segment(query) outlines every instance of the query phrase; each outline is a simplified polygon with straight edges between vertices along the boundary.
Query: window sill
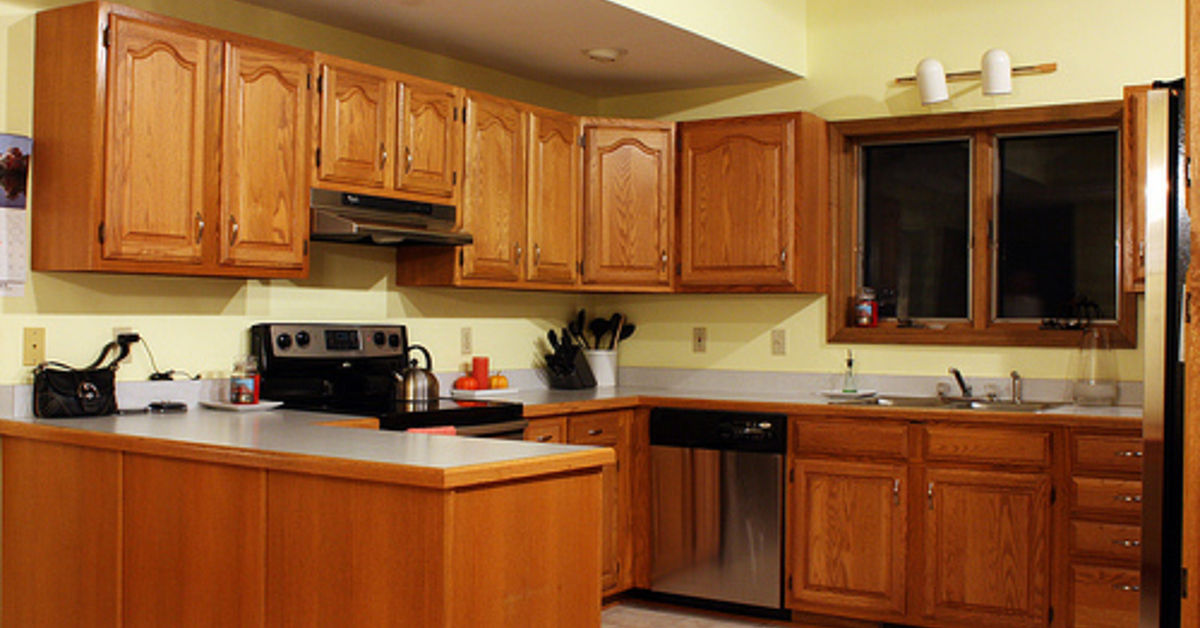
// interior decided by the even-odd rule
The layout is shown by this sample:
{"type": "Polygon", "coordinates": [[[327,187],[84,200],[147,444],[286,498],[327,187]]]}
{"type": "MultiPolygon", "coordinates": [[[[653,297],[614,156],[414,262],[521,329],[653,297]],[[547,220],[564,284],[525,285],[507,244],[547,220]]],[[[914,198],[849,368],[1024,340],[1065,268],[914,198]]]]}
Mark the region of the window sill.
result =
{"type": "MultiPolygon", "coordinates": [[[[832,329],[828,339],[831,343],[918,345],[1060,347],[1078,348],[1082,337],[1081,330],[1044,330],[1031,323],[997,323],[987,328],[976,328],[963,323],[952,324],[943,329],[917,328],[900,328],[893,322],[881,322],[878,327],[870,328],[844,326],[832,329]]],[[[1136,348],[1136,336],[1132,336],[1115,324],[1099,324],[1095,327],[1109,330],[1113,349],[1136,348]]]]}

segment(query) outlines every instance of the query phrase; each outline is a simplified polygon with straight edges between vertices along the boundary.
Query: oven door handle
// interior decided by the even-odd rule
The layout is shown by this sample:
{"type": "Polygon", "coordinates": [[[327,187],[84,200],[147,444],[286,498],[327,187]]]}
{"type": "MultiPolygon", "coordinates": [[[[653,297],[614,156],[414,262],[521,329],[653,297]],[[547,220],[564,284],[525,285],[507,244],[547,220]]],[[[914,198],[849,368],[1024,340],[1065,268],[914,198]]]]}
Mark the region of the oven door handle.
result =
{"type": "Polygon", "coordinates": [[[526,419],[519,419],[510,421],[487,423],[475,425],[456,426],[456,435],[495,438],[502,438],[510,435],[518,439],[523,437],[524,430],[530,422],[526,419]]]}

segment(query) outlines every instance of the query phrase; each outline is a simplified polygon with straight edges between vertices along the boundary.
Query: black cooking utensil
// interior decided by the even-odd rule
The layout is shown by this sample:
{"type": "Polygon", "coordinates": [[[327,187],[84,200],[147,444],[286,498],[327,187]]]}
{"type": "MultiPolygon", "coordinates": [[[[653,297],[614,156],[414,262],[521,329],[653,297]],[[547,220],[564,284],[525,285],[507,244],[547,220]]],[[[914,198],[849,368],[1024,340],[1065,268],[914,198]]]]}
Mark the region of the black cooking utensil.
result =
{"type": "Polygon", "coordinates": [[[586,341],[584,338],[584,325],[586,318],[586,309],[580,309],[574,319],[569,321],[568,328],[571,333],[581,342],[579,343],[586,345],[586,341]]]}
{"type": "Polygon", "coordinates": [[[609,331],[612,335],[607,348],[611,350],[615,348],[617,337],[620,331],[624,318],[620,313],[614,313],[609,320],[609,331]]]}
{"type": "Polygon", "coordinates": [[[591,333],[593,335],[594,341],[591,348],[599,349],[601,345],[601,339],[609,330],[610,326],[608,320],[603,318],[595,318],[589,324],[588,329],[591,333]]]}
{"type": "Polygon", "coordinates": [[[619,333],[618,342],[623,341],[627,339],[633,334],[636,329],[636,325],[633,323],[625,323],[621,329],[619,333]]]}
{"type": "Polygon", "coordinates": [[[557,352],[560,346],[558,338],[555,331],[552,329],[547,331],[547,335],[551,348],[557,352]]]}

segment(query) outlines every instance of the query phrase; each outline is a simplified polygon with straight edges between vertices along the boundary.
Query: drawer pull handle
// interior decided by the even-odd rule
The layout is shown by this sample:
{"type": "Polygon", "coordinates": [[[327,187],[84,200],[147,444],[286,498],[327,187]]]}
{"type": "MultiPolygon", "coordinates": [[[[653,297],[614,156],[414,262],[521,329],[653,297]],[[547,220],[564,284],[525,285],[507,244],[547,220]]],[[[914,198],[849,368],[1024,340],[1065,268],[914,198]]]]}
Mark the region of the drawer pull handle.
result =
{"type": "Polygon", "coordinates": [[[1143,456],[1143,452],[1138,450],[1122,450],[1115,453],[1116,457],[1135,458],[1140,458],[1143,456]]]}
{"type": "Polygon", "coordinates": [[[1140,592],[1140,586],[1136,585],[1120,584],[1114,584],[1113,587],[1115,590],[1123,592],[1140,592]]]}
{"type": "Polygon", "coordinates": [[[892,493],[893,495],[893,505],[899,506],[900,502],[900,488],[901,482],[899,478],[894,478],[893,481],[892,493]]]}
{"type": "Polygon", "coordinates": [[[538,436],[536,440],[538,442],[547,442],[551,440],[552,436],[548,434],[543,434],[545,435],[538,436]]]}
{"type": "Polygon", "coordinates": [[[1125,503],[1141,503],[1142,499],[1141,495],[1116,495],[1114,499],[1117,501],[1125,503]]]}
{"type": "Polygon", "coordinates": [[[1128,548],[1140,547],[1141,543],[1140,540],[1121,539],[1113,540],[1113,544],[1116,545],[1128,548]]]}
{"type": "Polygon", "coordinates": [[[590,436],[595,436],[599,435],[603,433],[603,429],[593,428],[594,429],[589,429],[587,433],[590,436]]]}

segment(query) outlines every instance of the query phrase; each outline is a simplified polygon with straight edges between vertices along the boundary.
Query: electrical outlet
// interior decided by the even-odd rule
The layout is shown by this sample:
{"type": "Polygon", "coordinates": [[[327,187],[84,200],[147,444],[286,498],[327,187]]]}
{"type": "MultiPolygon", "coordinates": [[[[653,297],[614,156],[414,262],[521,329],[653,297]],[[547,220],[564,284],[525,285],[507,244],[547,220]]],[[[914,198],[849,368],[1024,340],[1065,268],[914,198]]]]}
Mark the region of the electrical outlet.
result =
{"type": "Polygon", "coordinates": [[[783,329],[775,329],[771,331],[770,340],[771,354],[777,356],[782,356],[786,355],[786,331],[783,329]]]}
{"type": "Polygon", "coordinates": [[[22,364],[25,366],[35,366],[45,361],[45,328],[29,328],[27,327],[23,329],[23,353],[22,364]]]}
{"type": "Polygon", "coordinates": [[[694,353],[705,353],[707,346],[707,327],[693,327],[692,342],[692,349],[694,353]]]}
{"type": "MultiPolygon", "coordinates": [[[[118,342],[124,336],[140,336],[136,329],[127,326],[113,327],[113,339],[118,342]]],[[[129,363],[132,359],[132,352],[120,361],[122,363],[129,363]]]]}
{"type": "Polygon", "coordinates": [[[462,327],[460,331],[460,351],[461,355],[469,355],[473,354],[473,348],[472,327],[462,327]]]}

